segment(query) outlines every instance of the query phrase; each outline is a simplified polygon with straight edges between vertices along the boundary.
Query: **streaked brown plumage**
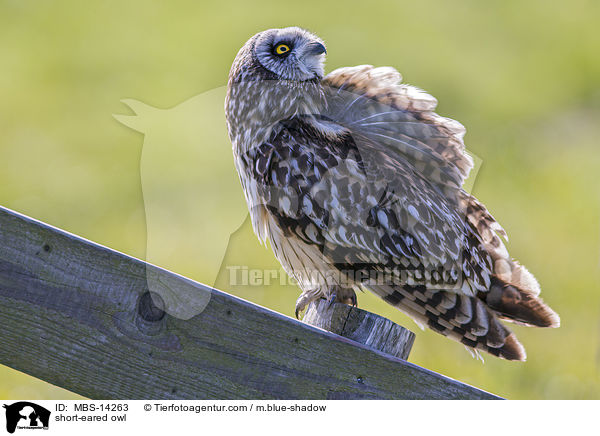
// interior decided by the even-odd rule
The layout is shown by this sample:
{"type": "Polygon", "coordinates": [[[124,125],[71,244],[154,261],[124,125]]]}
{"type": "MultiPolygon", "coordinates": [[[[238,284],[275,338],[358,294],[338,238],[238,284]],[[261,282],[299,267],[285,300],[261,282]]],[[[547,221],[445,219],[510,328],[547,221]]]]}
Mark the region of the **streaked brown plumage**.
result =
{"type": "Polygon", "coordinates": [[[262,241],[268,241],[285,270],[297,280],[303,292],[297,302],[297,313],[313,299],[335,297],[340,301],[356,302],[355,289],[368,289],[423,324],[470,347],[510,360],[525,360],[525,351],[516,338],[499,320],[503,319],[531,326],[558,327],[560,318],[539,298],[540,287],[532,274],[510,257],[501,238],[507,234],[479,201],[461,188],[473,164],[463,145],[464,126],[434,113],[437,101],[425,92],[403,83],[396,69],[362,66],[338,69],[323,78],[324,42],[298,27],[263,31],[250,39],[238,53],[230,73],[225,110],[235,161],[251,214],[254,230],[262,241]]]}

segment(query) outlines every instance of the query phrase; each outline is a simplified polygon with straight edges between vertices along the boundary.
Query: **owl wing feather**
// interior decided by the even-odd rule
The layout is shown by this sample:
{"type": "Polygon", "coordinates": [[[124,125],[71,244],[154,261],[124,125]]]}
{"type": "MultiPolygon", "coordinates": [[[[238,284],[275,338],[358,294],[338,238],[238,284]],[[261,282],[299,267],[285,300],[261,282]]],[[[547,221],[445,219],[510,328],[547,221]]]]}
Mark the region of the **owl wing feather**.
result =
{"type": "Polygon", "coordinates": [[[369,65],[336,69],[322,80],[327,94],[328,106],[327,112],[334,120],[368,136],[380,147],[388,153],[408,161],[419,168],[421,174],[431,182],[441,186],[459,189],[473,167],[472,158],[466,153],[463,138],[466,130],[459,122],[440,116],[434,112],[438,101],[426,92],[415,87],[401,83],[402,77],[398,71],[390,67],[375,68],[369,65]]]}

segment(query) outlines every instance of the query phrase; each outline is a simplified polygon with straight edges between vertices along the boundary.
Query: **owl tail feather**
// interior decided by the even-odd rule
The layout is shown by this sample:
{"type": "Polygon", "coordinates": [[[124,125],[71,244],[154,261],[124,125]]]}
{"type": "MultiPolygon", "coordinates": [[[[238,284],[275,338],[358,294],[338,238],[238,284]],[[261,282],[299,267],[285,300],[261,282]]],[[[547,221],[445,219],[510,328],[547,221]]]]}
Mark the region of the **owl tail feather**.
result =
{"type": "Polygon", "coordinates": [[[489,307],[501,318],[519,324],[530,326],[555,328],[560,326],[560,317],[534,293],[528,290],[524,290],[512,284],[506,282],[497,277],[493,277],[490,289],[487,293],[480,293],[479,297],[486,302],[489,307]]]}
{"type": "Polygon", "coordinates": [[[482,351],[507,360],[526,361],[526,353],[524,348],[513,333],[501,323],[494,311],[489,309],[484,302],[477,297],[460,294],[451,291],[435,290],[427,290],[420,286],[376,286],[368,288],[388,302],[414,319],[418,324],[422,324],[441,334],[459,342],[473,349],[482,351]]]}
{"type": "Polygon", "coordinates": [[[463,192],[459,194],[459,201],[474,234],[478,235],[485,249],[492,259],[494,275],[491,281],[490,289],[484,292],[480,292],[478,296],[502,319],[524,325],[542,327],[560,327],[560,317],[539,298],[540,290],[539,284],[535,278],[523,265],[511,258],[500,236],[506,237],[506,233],[489,212],[476,198],[463,192]]]}

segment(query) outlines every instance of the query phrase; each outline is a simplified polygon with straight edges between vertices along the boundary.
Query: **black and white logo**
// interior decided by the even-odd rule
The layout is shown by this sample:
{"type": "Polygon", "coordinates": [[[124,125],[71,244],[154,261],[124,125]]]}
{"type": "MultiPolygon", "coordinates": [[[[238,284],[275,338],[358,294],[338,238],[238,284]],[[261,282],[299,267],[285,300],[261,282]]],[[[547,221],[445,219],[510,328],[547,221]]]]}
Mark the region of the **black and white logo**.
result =
{"type": "Polygon", "coordinates": [[[9,433],[14,433],[16,429],[48,429],[50,415],[50,411],[32,402],[21,401],[8,405],[2,405],[6,410],[6,428],[9,433]]]}

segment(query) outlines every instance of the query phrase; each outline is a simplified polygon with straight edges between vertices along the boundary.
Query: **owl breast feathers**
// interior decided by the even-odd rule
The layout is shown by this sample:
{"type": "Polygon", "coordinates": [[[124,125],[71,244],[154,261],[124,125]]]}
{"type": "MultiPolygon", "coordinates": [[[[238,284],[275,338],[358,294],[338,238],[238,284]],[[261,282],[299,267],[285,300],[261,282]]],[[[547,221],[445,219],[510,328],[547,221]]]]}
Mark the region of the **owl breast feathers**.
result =
{"type": "Polygon", "coordinates": [[[530,326],[558,327],[560,317],[539,299],[540,287],[531,272],[510,257],[501,237],[507,238],[503,229],[480,202],[461,188],[473,165],[463,143],[465,129],[460,123],[433,113],[438,102],[426,92],[402,83],[400,74],[393,68],[374,68],[368,65],[338,69],[323,77],[324,44],[315,36],[297,27],[264,31],[251,38],[236,56],[230,75],[225,109],[237,169],[252,218],[253,228],[261,240],[268,241],[286,272],[298,281],[302,291],[296,307],[296,314],[314,299],[325,298],[356,303],[355,289],[368,289],[422,324],[471,348],[511,360],[525,360],[525,350],[513,333],[501,323],[501,319],[530,326]]]}

